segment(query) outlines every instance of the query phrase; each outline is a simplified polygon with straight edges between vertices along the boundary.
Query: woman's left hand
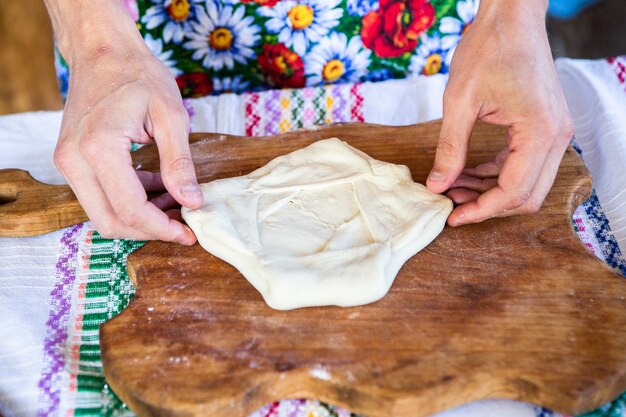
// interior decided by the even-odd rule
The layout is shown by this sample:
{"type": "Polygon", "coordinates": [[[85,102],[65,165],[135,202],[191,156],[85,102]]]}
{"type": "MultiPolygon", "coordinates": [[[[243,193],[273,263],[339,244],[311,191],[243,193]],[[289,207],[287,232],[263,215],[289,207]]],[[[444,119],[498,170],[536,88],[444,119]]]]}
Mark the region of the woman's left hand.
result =
{"type": "Polygon", "coordinates": [[[443,123],[434,165],[427,181],[428,189],[437,193],[448,191],[447,195],[458,205],[448,218],[448,225],[455,226],[483,221],[490,218],[537,212],[553,184],[560,162],[573,134],[573,126],[555,69],[545,27],[546,2],[542,0],[529,0],[525,2],[505,2],[497,0],[483,0],[475,20],[458,45],[451,65],[449,82],[444,95],[443,123]],[[464,170],[471,133],[477,120],[507,126],[506,145],[493,161],[464,170]]]}

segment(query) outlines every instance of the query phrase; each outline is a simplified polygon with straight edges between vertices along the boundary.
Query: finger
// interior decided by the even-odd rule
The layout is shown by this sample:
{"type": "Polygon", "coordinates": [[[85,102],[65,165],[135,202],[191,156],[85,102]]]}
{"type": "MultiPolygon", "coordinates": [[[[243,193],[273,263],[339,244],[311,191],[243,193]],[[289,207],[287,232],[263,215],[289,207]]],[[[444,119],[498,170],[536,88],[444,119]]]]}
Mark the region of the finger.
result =
{"type": "Polygon", "coordinates": [[[450,93],[446,92],[444,98],[443,121],[433,167],[427,180],[427,186],[430,191],[440,193],[448,189],[457,178],[465,166],[470,137],[478,115],[478,110],[468,99],[460,100],[451,98],[450,93]]]}
{"type": "Polygon", "coordinates": [[[155,140],[157,144],[161,163],[161,174],[166,188],[170,193],[181,205],[191,208],[197,208],[201,206],[203,201],[203,196],[197,181],[195,170],[189,147],[188,136],[188,115],[181,103],[175,112],[167,111],[161,107],[155,106],[151,113],[155,117],[151,117],[155,140]]]}
{"type": "Polygon", "coordinates": [[[106,196],[93,172],[87,163],[81,157],[77,156],[72,158],[71,169],[61,169],[75,195],[98,233],[105,238],[121,238],[139,240],[153,240],[154,236],[127,226],[118,219],[106,196]],[[74,178],[80,179],[74,182],[74,178]]]}
{"type": "Polygon", "coordinates": [[[454,203],[459,204],[464,204],[470,201],[476,200],[481,194],[481,193],[474,191],[462,188],[453,188],[446,193],[446,194],[454,203]]]}
{"type": "Polygon", "coordinates": [[[165,189],[160,173],[154,173],[146,171],[136,171],[138,177],[144,188],[145,192],[155,192],[164,191],[165,189]]]}
{"type": "Polygon", "coordinates": [[[148,202],[146,193],[133,167],[130,154],[127,150],[127,138],[108,138],[101,135],[86,139],[81,142],[81,152],[92,165],[104,192],[119,220],[128,226],[134,228],[151,235],[156,239],[190,245],[195,242],[195,237],[189,228],[178,222],[170,219],[152,203],[148,202]]]}
{"type": "Polygon", "coordinates": [[[467,168],[462,171],[463,174],[477,178],[497,178],[499,174],[501,167],[496,164],[494,160],[486,163],[481,164],[473,168],[467,168]]]}
{"type": "Polygon", "coordinates": [[[146,129],[137,129],[139,130],[133,132],[133,134],[130,138],[131,142],[144,145],[146,144],[150,144],[154,143],[154,141],[152,137],[144,130],[146,129]]]}
{"type": "Polygon", "coordinates": [[[463,188],[479,192],[485,192],[494,187],[497,186],[497,178],[477,178],[469,175],[461,174],[457,179],[451,186],[451,188],[463,188]]]}
{"type": "Polygon", "coordinates": [[[508,156],[509,152],[508,146],[506,147],[496,156],[495,160],[484,163],[477,166],[473,168],[467,168],[463,170],[463,174],[479,178],[494,178],[498,176],[502,167],[508,156]]]}
{"type": "Polygon", "coordinates": [[[134,136],[130,138],[133,143],[144,145],[149,144],[154,144],[154,139],[144,130],[146,129],[141,129],[141,131],[134,136]]]}
{"type": "Polygon", "coordinates": [[[530,197],[526,203],[521,206],[506,213],[507,216],[523,214],[528,214],[537,213],[541,208],[556,178],[560,164],[566,149],[566,146],[560,146],[558,145],[553,147],[544,164],[541,175],[530,197]]]}
{"type": "Polygon", "coordinates": [[[457,207],[448,218],[449,225],[454,226],[482,221],[493,217],[505,215],[512,210],[524,205],[529,199],[538,181],[542,169],[550,150],[547,146],[547,142],[541,140],[534,134],[524,134],[520,133],[511,140],[511,147],[508,157],[501,170],[497,186],[484,193],[476,200],[457,207]]]}
{"type": "Polygon", "coordinates": [[[180,221],[178,222],[183,222],[182,214],[181,213],[180,209],[170,209],[172,210],[168,210],[165,212],[168,217],[173,220],[180,221]]]}
{"type": "Polygon", "coordinates": [[[176,206],[180,206],[176,200],[168,193],[165,193],[153,198],[149,201],[162,211],[166,211],[176,206]]]}

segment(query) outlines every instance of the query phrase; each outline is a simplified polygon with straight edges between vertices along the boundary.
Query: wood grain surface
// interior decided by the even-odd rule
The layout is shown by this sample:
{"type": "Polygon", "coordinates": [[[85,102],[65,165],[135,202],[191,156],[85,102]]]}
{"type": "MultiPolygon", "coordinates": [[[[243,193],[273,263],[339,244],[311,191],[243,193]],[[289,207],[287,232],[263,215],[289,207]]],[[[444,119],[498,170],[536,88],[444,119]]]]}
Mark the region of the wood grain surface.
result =
{"type": "Polygon", "coordinates": [[[36,180],[26,171],[14,169],[0,170],[0,236],[11,237],[39,235],[86,221],[87,217],[69,186],[65,185],[47,185],[36,180]]]}
{"type": "MultiPolygon", "coordinates": [[[[109,385],[139,416],[243,416],[272,401],[285,398],[313,398],[336,404],[371,417],[422,417],[475,399],[506,398],[527,401],[567,413],[579,413],[596,407],[626,390],[626,282],[584,249],[571,228],[571,213],[590,192],[591,179],[578,156],[570,148],[563,159],[555,185],[538,215],[490,220],[480,224],[445,229],[433,243],[406,263],[386,297],[370,305],[348,308],[330,307],[277,311],[266,306],[261,297],[233,267],[205,252],[200,246],[187,247],[159,242],[150,243],[128,257],[128,268],[138,292],[125,311],[100,327],[103,366],[109,385]]],[[[432,164],[440,124],[436,123],[398,128],[366,125],[339,126],[255,140],[215,135],[192,135],[192,151],[201,181],[247,173],[279,155],[298,149],[316,140],[336,136],[378,159],[408,165],[416,181],[423,182],[432,164]]],[[[474,134],[468,163],[474,165],[492,158],[504,143],[502,129],[478,124],[474,134]]],[[[143,148],[136,156],[144,169],[158,169],[155,148],[143,148]]]]}

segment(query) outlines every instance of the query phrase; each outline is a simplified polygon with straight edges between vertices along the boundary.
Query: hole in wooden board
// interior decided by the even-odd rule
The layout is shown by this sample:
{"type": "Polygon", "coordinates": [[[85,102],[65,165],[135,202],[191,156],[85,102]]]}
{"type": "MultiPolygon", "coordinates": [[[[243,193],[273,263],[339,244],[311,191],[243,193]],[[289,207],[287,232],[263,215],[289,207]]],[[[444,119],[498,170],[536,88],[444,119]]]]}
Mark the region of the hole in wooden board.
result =
{"type": "Polygon", "coordinates": [[[10,190],[4,190],[0,189],[0,207],[7,204],[14,202],[17,200],[17,193],[10,192],[12,191],[10,190]]]}

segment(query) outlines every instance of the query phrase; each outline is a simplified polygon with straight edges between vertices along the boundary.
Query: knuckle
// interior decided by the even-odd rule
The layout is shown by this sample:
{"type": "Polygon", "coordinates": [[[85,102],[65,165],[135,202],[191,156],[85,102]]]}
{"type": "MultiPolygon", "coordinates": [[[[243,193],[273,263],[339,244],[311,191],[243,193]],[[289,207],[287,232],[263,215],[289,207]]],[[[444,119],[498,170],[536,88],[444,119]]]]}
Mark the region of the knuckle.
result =
{"type": "Polygon", "coordinates": [[[444,114],[448,111],[458,111],[458,106],[479,106],[479,96],[476,89],[476,86],[471,79],[466,79],[450,77],[449,81],[444,91],[443,98],[443,104],[444,114]]]}
{"type": "Polygon", "coordinates": [[[439,154],[451,159],[455,159],[460,156],[460,152],[459,148],[454,141],[446,137],[441,137],[437,145],[436,150],[437,154],[439,154]]]}
{"type": "Polygon", "coordinates": [[[128,205],[124,205],[116,211],[120,219],[125,225],[130,226],[135,226],[139,224],[142,218],[142,214],[140,210],[133,206],[128,205]]]}
{"type": "Polygon", "coordinates": [[[96,227],[96,229],[102,238],[107,239],[115,239],[116,237],[115,233],[109,229],[97,229],[96,227]]]}
{"type": "Polygon", "coordinates": [[[535,131],[530,132],[529,140],[528,144],[533,151],[534,152],[540,152],[547,153],[552,146],[554,142],[556,137],[555,133],[555,129],[549,124],[543,124],[541,128],[535,131]]]}
{"type": "Polygon", "coordinates": [[[447,86],[449,87],[444,90],[443,99],[443,104],[444,108],[448,105],[452,104],[456,101],[455,100],[458,95],[454,89],[449,85],[447,86]]]}
{"type": "Polygon", "coordinates": [[[178,106],[177,107],[175,111],[175,117],[176,117],[183,121],[183,122],[188,128],[190,121],[190,119],[189,114],[185,107],[182,104],[178,106]]]}
{"type": "Polygon", "coordinates": [[[117,232],[115,228],[111,224],[107,223],[98,224],[94,223],[94,227],[103,238],[108,239],[112,239],[117,237],[117,232]]]}
{"type": "Polygon", "coordinates": [[[455,91],[450,91],[447,88],[445,92],[444,92],[442,104],[443,106],[443,111],[444,117],[448,113],[455,111],[453,110],[457,105],[460,100],[460,94],[455,91]]]}
{"type": "Polygon", "coordinates": [[[559,121],[555,114],[549,110],[545,110],[541,111],[536,110],[532,112],[536,125],[541,127],[543,131],[548,131],[554,128],[559,125],[559,121]]]}
{"type": "Polygon", "coordinates": [[[182,155],[173,158],[168,164],[167,168],[171,171],[179,171],[186,170],[193,166],[193,161],[190,155],[182,155]]]}
{"type": "Polygon", "coordinates": [[[188,126],[190,122],[190,115],[180,99],[176,100],[176,98],[172,97],[169,100],[161,99],[154,102],[152,106],[152,111],[158,119],[168,120],[168,123],[172,124],[173,122],[177,127],[181,124],[188,126]]]}
{"type": "Polygon", "coordinates": [[[58,145],[53,154],[53,160],[57,168],[61,171],[65,171],[68,165],[72,159],[71,151],[65,146],[58,145]]]}
{"type": "Polygon", "coordinates": [[[548,136],[549,137],[554,136],[555,133],[559,131],[560,122],[558,117],[552,111],[548,110],[538,111],[540,110],[536,109],[532,113],[532,119],[534,120],[534,124],[536,133],[540,133],[544,136],[548,136]]]}
{"type": "Polygon", "coordinates": [[[574,134],[574,123],[568,115],[564,121],[561,121],[555,116],[543,115],[539,121],[538,125],[542,126],[541,135],[538,135],[542,142],[553,143],[561,143],[568,144],[573,136],[574,134]]]}
{"type": "Polygon", "coordinates": [[[444,91],[443,98],[443,104],[445,109],[448,106],[452,105],[459,101],[463,95],[463,91],[459,87],[458,83],[449,82],[447,87],[444,91]]]}
{"type": "Polygon", "coordinates": [[[136,197],[131,200],[120,201],[114,208],[114,210],[118,218],[124,225],[131,226],[138,226],[144,224],[144,220],[148,214],[147,208],[148,204],[148,199],[146,193],[141,197],[136,197]]]}
{"type": "Polygon", "coordinates": [[[100,157],[103,147],[103,138],[101,134],[95,133],[91,133],[83,136],[81,141],[79,143],[79,151],[86,159],[91,160],[96,160],[100,157]]]}
{"type": "Polygon", "coordinates": [[[513,195],[509,202],[509,203],[512,208],[515,208],[523,206],[528,202],[531,196],[531,192],[524,190],[520,190],[513,195]]]}
{"type": "Polygon", "coordinates": [[[569,143],[574,135],[575,133],[575,127],[573,121],[570,117],[567,117],[562,127],[561,137],[563,141],[569,143]]]}
{"type": "Polygon", "coordinates": [[[543,201],[539,201],[531,198],[520,208],[522,213],[525,214],[535,214],[539,212],[542,206],[543,201]]]}
{"type": "Polygon", "coordinates": [[[555,142],[556,141],[557,141],[562,137],[561,130],[558,124],[552,123],[550,125],[546,125],[542,139],[545,142],[550,144],[555,142]]]}

